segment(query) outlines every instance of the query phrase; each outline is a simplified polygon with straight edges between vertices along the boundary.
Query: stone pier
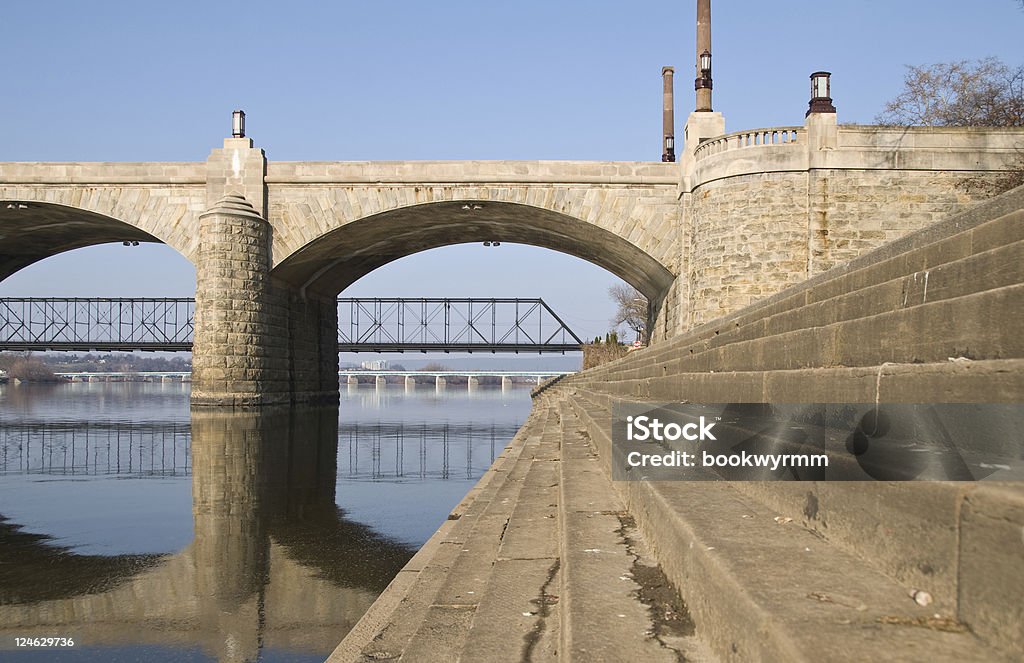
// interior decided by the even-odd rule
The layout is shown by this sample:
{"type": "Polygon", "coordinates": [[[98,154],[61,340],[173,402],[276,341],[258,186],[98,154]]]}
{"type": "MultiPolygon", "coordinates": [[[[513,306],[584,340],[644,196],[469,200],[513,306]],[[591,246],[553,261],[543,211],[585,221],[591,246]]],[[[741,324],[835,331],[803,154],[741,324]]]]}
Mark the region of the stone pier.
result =
{"type": "Polygon", "coordinates": [[[206,211],[198,215],[196,259],[197,273],[192,402],[194,406],[254,406],[287,403],[313,403],[337,401],[337,310],[334,298],[302,290],[272,276],[274,228],[267,218],[265,178],[266,155],[247,138],[228,138],[222,148],[213,150],[205,166],[206,211]]]}

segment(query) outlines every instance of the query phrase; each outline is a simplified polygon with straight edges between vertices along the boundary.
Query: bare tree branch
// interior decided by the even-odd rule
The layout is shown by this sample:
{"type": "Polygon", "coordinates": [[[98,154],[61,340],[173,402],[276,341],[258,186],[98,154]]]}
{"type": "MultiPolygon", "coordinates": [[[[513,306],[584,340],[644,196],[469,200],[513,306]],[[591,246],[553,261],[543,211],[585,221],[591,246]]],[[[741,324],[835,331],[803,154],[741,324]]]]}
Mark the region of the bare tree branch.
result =
{"type": "MultiPolygon", "coordinates": [[[[890,125],[959,126],[989,126],[1024,127],[1024,66],[1011,67],[993,57],[977,61],[961,61],[920,66],[907,66],[903,92],[886,104],[884,110],[875,120],[880,123],[890,125]]],[[[1003,173],[968,177],[957,182],[960,188],[972,194],[995,195],[1024,184],[1024,149],[1018,144],[1015,156],[1008,158],[1003,173]]]]}
{"type": "Polygon", "coordinates": [[[622,284],[609,287],[609,295],[617,307],[615,315],[610,322],[613,328],[623,324],[635,332],[640,340],[646,340],[646,332],[648,309],[648,301],[645,296],[633,287],[622,284]]]}
{"type": "Polygon", "coordinates": [[[1024,126],[1024,66],[1010,67],[996,58],[988,58],[977,61],[960,61],[919,66],[908,66],[904,81],[904,90],[885,105],[884,111],[875,118],[878,123],[889,125],[958,126],[1024,126]]]}

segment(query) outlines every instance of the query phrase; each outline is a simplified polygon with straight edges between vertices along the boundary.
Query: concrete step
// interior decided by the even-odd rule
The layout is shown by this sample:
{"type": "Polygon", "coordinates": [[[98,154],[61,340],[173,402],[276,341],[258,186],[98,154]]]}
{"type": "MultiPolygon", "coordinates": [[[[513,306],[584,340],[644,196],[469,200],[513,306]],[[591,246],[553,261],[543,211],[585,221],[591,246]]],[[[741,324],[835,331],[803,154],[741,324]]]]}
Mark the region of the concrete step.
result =
{"type": "Polygon", "coordinates": [[[596,453],[590,445],[585,428],[567,403],[559,401],[556,405],[560,416],[563,439],[563,461],[561,465],[561,511],[564,534],[561,538],[562,587],[559,605],[562,614],[563,656],[566,660],[605,661],[716,661],[699,637],[676,588],[671,585],[648,552],[646,542],[618,497],[607,476],[598,466],[596,453]]]}
{"type": "Polygon", "coordinates": [[[1024,327],[1024,282],[947,299],[828,324],[818,324],[815,315],[808,314],[804,328],[709,347],[690,353],[692,346],[673,359],[657,364],[639,355],[634,366],[610,374],[584,377],[601,380],[632,379],[685,372],[793,370],[807,368],[843,366],[870,366],[890,362],[913,363],[944,361],[950,357],[964,357],[975,360],[1024,357],[1024,337],[1016,331],[1024,327]],[[993,311],[999,318],[1000,324],[992,324],[993,311]]]}
{"type": "Polygon", "coordinates": [[[740,402],[831,402],[835,403],[912,402],[972,402],[1017,403],[1024,390],[1024,359],[1008,359],[977,361],[947,361],[917,364],[892,364],[858,367],[812,368],[770,371],[687,372],[641,379],[597,381],[584,376],[571,381],[572,388],[584,388],[601,392],[610,398],[671,402],[683,401],[717,403],[740,402]]]}
{"type": "MultiPolygon", "coordinates": [[[[523,592],[536,591],[544,582],[545,572],[532,590],[529,571],[549,567],[557,562],[552,538],[545,564],[502,564],[507,561],[522,561],[517,558],[507,559],[506,552],[524,549],[523,539],[535,533],[542,539],[544,528],[533,520],[541,515],[535,512],[537,489],[551,482],[552,461],[536,460],[536,452],[542,445],[540,435],[528,439],[515,465],[500,488],[481,513],[474,528],[458,543],[460,552],[447,571],[447,578],[435,596],[420,627],[403,651],[402,660],[414,661],[453,660],[501,660],[501,653],[508,650],[508,637],[513,625],[521,626],[524,633],[534,628],[534,619],[524,617],[522,608],[535,593],[524,599],[509,592],[509,579],[518,578],[521,584],[515,586],[523,592]],[[499,652],[495,647],[494,634],[504,637],[499,652]]],[[[546,509],[551,518],[546,521],[554,525],[556,504],[546,509]]]]}
{"type": "Polygon", "coordinates": [[[515,437],[437,531],[401,571],[332,654],[328,661],[337,662],[401,659],[407,660],[438,660],[430,656],[446,650],[454,655],[461,649],[477,599],[473,599],[474,588],[485,584],[493,557],[492,551],[480,550],[498,541],[530,463],[530,450],[536,448],[546,427],[548,412],[535,409],[515,437]],[[487,563],[475,564],[475,554],[487,563]]]}
{"type": "Polygon", "coordinates": [[[809,320],[827,324],[915,307],[923,304],[960,297],[1024,282],[1024,239],[1013,243],[910,274],[903,274],[887,281],[840,292],[830,297],[823,297],[822,293],[814,292],[813,300],[802,306],[782,313],[761,318],[763,325],[749,324],[751,334],[770,335],[804,328],[809,320]]]}
{"type": "MultiPolygon", "coordinates": [[[[618,482],[625,501],[655,549],[655,554],[673,583],[679,586],[699,628],[718,654],[742,660],[1012,660],[1012,651],[1020,651],[1019,637],[1007,624],[1021,617],[1019,604],[1009,597],[1019,589],[1019,561],[1010,558],[1021,543],[1013,539],[1024,519],[1020,491],[1001,486],[997,492],[978,485],[979,518],[1008,518],[1008,525],[993,541],[991,530],[970,524],[970,541],[994,543],[1003,563],[981,587],[980,571],[974,572],[972,589],[960,585],[952,594],[936,589],[939,600],[925,608],[910,600],[909,591],[925,576],[940,584],[990,561],[981,555],[957,563],[957,517],[945,520],[965,499],[958,484],[872,484],[866,492],[862,484],[788,484],[708,482],[618,482]],[[868,510],[858,522],[847,525],[863,539],[855,551],[836,542],[798,516],[789,522],[772,501],[780,484],[808,505],[806,490],[821,490],[826,503],[848,515],[868,510]],[[905,562],[919,560],[921,554],[952,555],[941,570],[919,565],[918,575],[902,583],[882,571],[878,560],[863,557],[881,549],[905,562]],[[965,589],[976,598],[974,610],[955,599],[965,589]],[[953,545],[932,545],[932,538],[938,531],[953,545]],[[862,521],[873,518],[874,528],[862,521]]],[[[609,453],[607,410],[579,392],[572,401],[601,453],[609,453]]]]}
{"type": "Polygon", "coordinates": [[[557,660],[559,650],[560,624],[552,597],[557,601],[556,590],[559,580],[558,535],[558,473],[560,439],[550,431],[557,430],[557,415],[546,408],[536,408],[545,410],[548,424],[535,444],[521,455],[520,463],[528,463],[529,467],[502,531],[495,538],[487,562],[491,567],[484,586],[477,589],[477,607],[472,620],[464,632],[463,645],[458,655],[446,660],[485,661],[557,660]]]}

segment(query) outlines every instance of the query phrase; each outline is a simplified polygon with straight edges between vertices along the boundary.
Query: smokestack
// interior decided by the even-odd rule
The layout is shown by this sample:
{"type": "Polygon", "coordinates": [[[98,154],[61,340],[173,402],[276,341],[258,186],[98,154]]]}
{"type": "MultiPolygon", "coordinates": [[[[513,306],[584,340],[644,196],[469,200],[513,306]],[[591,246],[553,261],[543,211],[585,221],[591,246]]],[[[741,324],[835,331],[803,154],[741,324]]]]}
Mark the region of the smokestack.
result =
{"type": "Polygon", "coordinates": [[[697,0],[696,59],[696,70],[697,76],[695,80],[696,102],[695,112],[712,112],[711,41],[711,0],[697,0]]]}
{"type": "Polygon", "coordinates": [[[674,147],[674,103],[673,82],[674,68],[666,66],[662,68],[663,84],[663,149],[662,162],[676,162],[674,147]]]}

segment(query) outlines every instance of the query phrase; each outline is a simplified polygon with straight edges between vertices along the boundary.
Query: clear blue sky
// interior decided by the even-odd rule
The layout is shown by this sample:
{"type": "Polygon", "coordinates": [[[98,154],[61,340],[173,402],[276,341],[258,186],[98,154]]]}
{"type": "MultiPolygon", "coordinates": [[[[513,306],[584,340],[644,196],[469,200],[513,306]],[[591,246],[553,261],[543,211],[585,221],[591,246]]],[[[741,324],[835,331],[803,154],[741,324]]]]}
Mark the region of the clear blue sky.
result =
{"type": "MultiPolygon", "coordinates": [[[[201,161],[228,134],[231,109],[246,109],[249,135],[275,160],[506,159],[659,160],[662,65],[676,65],[677,135],[692,103],[694,0],[619,2],[476,2],[81,2],[6,3],[0,45],[4,92],[0,98],[0,161],[201,161]]],[[[996,56],[1011,64],[1023,61],[1024,11],[1016,0],[814,2],[793,0],[776,2],[713,2],[715,109],[725,113],[728,130],[803,123],[811,71],[830,69],[840,122],[868,123],[900,88],[905,65],[996,56]]],[[[439,249],[395,262],[360,281],[346,294],[420,296],[543,296],[585,337],[605,332],[612,309],[606,289],[616,278],[578,259],[531,247],[471,245],[439,249]]],[[[194,292],[194,272],[186,261],[165,246],[88,248],[46,260],[0,283],[0,295],[185,296],[194,292]]]]}

